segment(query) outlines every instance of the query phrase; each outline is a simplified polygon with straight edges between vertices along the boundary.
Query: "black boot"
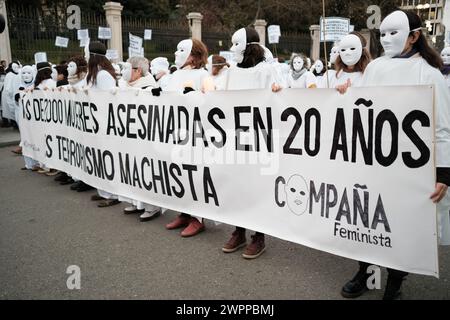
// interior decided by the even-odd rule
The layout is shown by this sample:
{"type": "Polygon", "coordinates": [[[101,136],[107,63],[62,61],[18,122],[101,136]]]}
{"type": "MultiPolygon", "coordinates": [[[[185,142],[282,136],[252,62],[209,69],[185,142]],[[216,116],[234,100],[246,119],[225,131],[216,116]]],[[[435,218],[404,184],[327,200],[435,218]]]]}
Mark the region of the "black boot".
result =
{"type": "Polygon", "coordinates": [[[396,300],[401,294],[401,286],[404,279],[404,277],[402,276],[395,275],[389,274],[388,277],[386,287],[383,298],[383,300],[396,300]]]}
{"type": "Polygon", "coordinates": [[[371,265],[364,263],[360,263],[360,269],[351,281],[347,282],[343,287],[341,291],[341,295],[345,298],[349,298],[351,299],[356,298],[362,295],[368,290],[367,285],[367,281],[370,276],[367,272],[367,268],[371,265]]]}

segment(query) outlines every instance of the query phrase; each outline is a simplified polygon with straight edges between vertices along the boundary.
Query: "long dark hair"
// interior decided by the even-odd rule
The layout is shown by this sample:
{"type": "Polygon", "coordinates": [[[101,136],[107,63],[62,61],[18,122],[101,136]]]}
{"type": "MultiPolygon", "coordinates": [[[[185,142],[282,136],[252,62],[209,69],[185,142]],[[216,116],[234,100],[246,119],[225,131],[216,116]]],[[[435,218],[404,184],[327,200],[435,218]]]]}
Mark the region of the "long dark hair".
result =
{"type": "MultiPolygon", "coordinates": [[[[97,76],[99,72],[99,71],[104,70],[108,72],[116,80],[116,76],[114,68],[111,63],[104,55],[92,54],[91,54],[89,59],[88,66],[88,74],[86,80],[87,84],[91,83],[91,81],[93,85],[97,85],[97,76]]],[[[117,79],[116,81],[116,86],[117,84],[117,79]]]]}
{"type": "Polygon", "coordinates": [[[43,62],[37,64],[37,72],[35,80],[34,87],[37,88],[44,80],[51,79],[52,70],[50,64],[45,62],[43,62]]]}
{"type": "MultiPolygon", "coordinates": [[[[443,66],[443,62],[441,57],[438,52],[431,47],[428,43],[424,35],[421,30],[419,30],[420,34],[418,39],[413,45],[413,49],[417,50],[421,54],[422,58],[426,60],[428,64],[440,70],[443,66]]],[[[410,31],[422,27],[422,21],[420,17],[414,12],[408,11],[403,11],[408,17],[410,31]]],[[[409,36],[412,37],[415,32],[411,32],[409,36]]]]}
{"type": "Polygon", "coordinates": [[[86,78],[86,84],[92,83],[92,85],[97,85],[97,76],[100,71],[104,70],[110,74],[116,82],[116,87],[117,85],[116,73],[114,68],[109,60],[105,56],[106,52],[106,48],[104,44],[98,41],[94,41],[89,44],[89,51],[90,53],[88,65],[88,74],[86,78]]]}
{"type": "Polygon", "coordinates": [[[244,52],[244,57],[242,62],[237,65],[238,67],[243,68],[250,68],[255,66],[261,62],[266,61],[264,56],[265,52],[263,48],[258,44],[260,40],[259,35],[254,28],[245,28],[247,40],[247,44],[246,48],[244,52]]]}

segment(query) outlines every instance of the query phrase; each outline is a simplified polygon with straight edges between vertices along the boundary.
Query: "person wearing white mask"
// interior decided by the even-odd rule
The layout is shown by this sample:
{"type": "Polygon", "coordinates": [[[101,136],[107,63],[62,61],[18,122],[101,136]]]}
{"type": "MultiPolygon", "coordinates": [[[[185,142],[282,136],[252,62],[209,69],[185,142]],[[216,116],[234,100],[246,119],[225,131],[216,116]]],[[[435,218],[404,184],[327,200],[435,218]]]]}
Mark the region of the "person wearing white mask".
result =
{"type": "Polygon", "coordinates": [[[83,56],[75,56],[70,58],[67,69],[68,73],[68,81],[71,88],[75,89],[82,89],[86,84],[87,66],[87,62],[83,56]]]}
{"type": "Polygon", "coordinates": [[[149,71],[149,64],[148,60],[144,57],[132,57],[127,60],[127,62],[122,73],[122,78],[127,83],[125,87],[129,87],[143,89],[151,89],[156,87],[156,83],[155,80],[149,71]]]}
{"type": "Polygon", "coordinates": [[[447,85],[450,89],[450,47],[447,47],[443,49],[441,53],[441,57],[443,61],[444,65],[441,71],[445,78],[447,83],[447,85]]]}
{"type": "Polygon", "coordinates": [[[317,88],[317,80],[313,73],[307,70],[306,64],[308,59],[302,54],[294,55],[290,63],[291,69],[287,79],[287,86],[290,88],[317,88]]]}
{"type": "MultiPolygon", "coordinates": [[[[238,30],[232,35],[232,47],[230,50],[234,55],[234,60],[237,64],[236,67],[230,68],[226,74],[226,78],[224,90],[234,90],[265,89],[275,91],[279,90],[279,86],[276,82],[276,72],[271,64],[265,62],[266,50],[259,44],[260,40],[259,35],[255,29],[246,27],[238,30]]],[[[237,225],[231,237],[222,247],[222,251],[227,254],[235,252],[241,248],[245,247],[242,257],[246,259],[255,259],[265,252],[265,235],[260,232],[256,232],[252,237],[251,243],[247,245],[246,234],[246,229],[237,225]]]]}
{"type": "Polygon", "coordinates": [[[324,73],[322,77],[318,83],[318,88],[328,88],[332,86],[329,86],[330,83],[336,81],[335,76],[336,78],[336,74],[335,65],[336,61],[339,56],[339,48],[337,44],[335,44],[332,48],[330,52],[329,62],[329,66],[328,70],[324,73]]]}
{"type": "Polygon", "coordinates": [[[319,59],[315,61],[312,68],[312,73],[317,77],[322,77],[326,70],[325,69],[324,62],[320,59],[319,59]]]}
{"type": "Polygon", "coordinates": [[[356,32],[352,32],[341,39],[339,46],[339,55],[336,59],[336,76],[330,79],[330,88],[336,88],[347,85],[359,86],[362,80],[362,77],[365,69],[371,60],[370,54],[366,47],[367,43],[363,36],[356,32]]]}
{"type": "MultiPolygon", "coordinates": [[[[204,92],[214,90],[214,85],[208,75],[208,72],[204,69],[207,63],[208,52],[206,47],[201,41],[194,39],[182,40],[177,46],[177,50],[175,53],[175,63],[178,68],[176,72],[171,75],[170,83],[164,91],[171,92],[188,93],[195,90],[204,92]]],[[[170,223],[166,225],[166,229],[172,230],[184,228],[180,235],[183,237],[191,237],[196,235],[205,230],[205,226],[203,222],[196,218],[182,212],[177,218],[170,223]]],[[[152,90],[153,95],[159,95],[162,89],[158,88],[152,90]]]]}
{"type": "Polygon", "coordinates": [[[208,72],[204,69],[207,63],[207,48],[201,41],[194,39],[190,39],[186,40],[182,40],[177,46],[177,50],[175,53],[175,64],[178,69],[171,77],[170,81],[164,91],[171,92],[175,91],[182,92],[186,91],[186,88],[190,88],[188,90],[199,90],[204,91],[213,90],[214,88],[212,81],[208,76],[208,72]]]}
{"type": "Polygon", "coordinates": [[[21,81],[19,73],[21,66],[19,61],[12,61],[9,65],[6,71],[7,73],[4,79],[4,82],[2,94],[2,117],[8,119],[15,127],[15,114],[16,104],[14,98],[15,93],[19,87],[21,81]]]}
{"type": "MultiPolygon", "coordinates": [[[[35,70],[32,66],[26,65],[19,71],[19,76],[21,81],[15,95],[16,106],[16,110],[15,114],[16,118],[15,120],[18,125],[20,133],[20,119],[22,114],[20,102],[21,93],[25,90],[33,87],[33,83],[35,76],[35,70]]],[[[32,159],[24,156],[25,166],[26,167],[22,169],[27,169],[31,170],[39,163],[32,159]]],[[[22,152],[22,142],[18,149],[12,152],[19,154],[23,153],[22,152]]]]}
{"type": "Polygon", "coordinates": [[[165,57],[159,57],[155,58],[151,61],[150,66],[151,73],[155,79],[156,83],[156,86],[162,88],[163,92],[166,89],[171,78],[169,68],[170,65],[167,58],[165,57]]]}
{"type": "MultiPolygon", "coordinates": [[[[362,86],[396,86],[419,85],[434,85],[434,89],[436,145],[436,164],[437,168],[435,190],[429,200],[437,203],[438,215],[438,230],[440,245],[450,245],[450,220],[449,216],[450,204],[450,196],[447,189],[450,184],[450,94],[445,80],[440,72],[443,64],[440,56],[429,45],[421,30],[422,22],[419,16],[412,12],[395,11],[384,19],[380,27],[381,43],[385,51],[385,55],[373,61],[367,67],[362,82],[362,86]]],[[[370,275],[366,274],[369,263],[359,262],[359,270],[352,280],[345,284],[340,293],[347,298],[355,298],[367,291],[367,280],[370,275]]],[[[392,300],[399,296],[402,283],[408,273],[388,268],[389,273],[383,299],[392,300]]]]}

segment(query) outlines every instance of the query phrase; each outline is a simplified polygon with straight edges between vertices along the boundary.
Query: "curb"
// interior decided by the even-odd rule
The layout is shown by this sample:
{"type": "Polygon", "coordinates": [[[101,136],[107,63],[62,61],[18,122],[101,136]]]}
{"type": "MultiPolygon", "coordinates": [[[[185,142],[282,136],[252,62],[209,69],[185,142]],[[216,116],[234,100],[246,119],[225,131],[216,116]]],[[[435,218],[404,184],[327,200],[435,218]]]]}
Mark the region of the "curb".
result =
{"type": "Polygon", "coordinates": [[[12,146],[16,146],[20,144],[20,140],[16,140],[12,141],[0,142],[0,148],[2,148],[12,146]]]}

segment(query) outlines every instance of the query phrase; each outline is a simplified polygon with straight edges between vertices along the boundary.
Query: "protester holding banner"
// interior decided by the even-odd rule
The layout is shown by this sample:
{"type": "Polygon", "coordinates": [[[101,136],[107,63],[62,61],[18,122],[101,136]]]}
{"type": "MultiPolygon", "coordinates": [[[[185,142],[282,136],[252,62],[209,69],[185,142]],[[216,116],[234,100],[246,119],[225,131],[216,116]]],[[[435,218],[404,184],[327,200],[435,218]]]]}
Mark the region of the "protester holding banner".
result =
{"type": "MultiPolygon", "coordinates": [[[[234,53],[234,59],[238,67],[229,69],[226,75],[225,86],[225,90],[265,89],[272,89],[276,86],[275,73],[271,65],[264,62],[265,60],[265,50],[259,43],[260,39],[258,34],[255,29],[249,27],[240,29],[233,34],[232,39],[233,47],[229,50],[234,53]]],[[[228,242],[222,248],[223,253],[233,253],[246,245],[246,248],[242,256],[246,259],[257,259],[265,250],[265,234],[257,232],[253,235],[251,243],[247,246],[246,234],[246,229],[238,226],[236,228],[228,242]]]]}
{"type": "MultiPolygon", "coordinates": [[[[170,82],[165,91],[174,91],[186,93],[196,90],[207,91],[214,90],[214,86],[211,79],[209,79],[207,71],[204,69],[207,63],[208,52],[204,43],[195,39],[182,40],[178,45],[175,54],[175,63],[178,68],[176,72],[171,75],[170,82]]],[[[181,233],[181,237],[191,237],[196,235],[205,230],[205,226],[203,222],[196,218],[182,212],[174,221],[166,225],[167,230],[172,230],[186,227],[181,233]]]]}
{"type": "Polygon", "coordinates": [[[336,59],[336,76],[330,79],[330,88],[334,88],[349,83],[359,86],[365,69],[371,60],[370,54],[366,47],[367,43],[363,36],[356,32],[352,32],[352,33],[342,38],[339,45],[339,50],[340,54],[336,59]]]}
{"type": "Polygon", "coordinates": [[[317,80],[313,73],[307,70],[306,66],[307,64],[307,60],[306,56],[302,54],[298,54],[293,56],[290,63],[291,70],[287,79],[287,84],[289,88],[317,88],[317,80]]]}
{"type": "MultiPolygon", "coordinates": [[[[144,57],[139,57],[135,56],[128,59],[124,67],[123,76],[124,81],[126,81],[126,87],[130,88],[134,88],[138,90],[153,89],[156,85],[156,83],[149,71],[149,61],[144,57]]],[[[140,221],[145,222],[150,221],[161,215],[161,208],[147,203],[121,196],[119,196],[119,201],[131,203],[132,205],[124,209],[124,214],[131,214],[140,213],[140,221]]]]}
{"type": "MultiPolygon", "coordinates": [[[[117,81],[115,77],[115,71],[110,61],[106,57],[106,48],[103,43],[95,41],[89,43],[89,48],[88,73],[86,79],[87,87],[92,89],[109,90],[113,89],[117,87],[117,81]]],[[[102,200],[98,205],[98,207],[107,207],[119,204],[118,196],[102,190],[98,189],[98,195],[91,196],[91,200],[96,201],[102,200]]]]}
{"type": "MultiPolygon", "coordinates": [[[[21,108],[20,107],[20,96],[23,91],[33,87],[33,83],[35,78],[35,69],[31,66],[27,65],[21,68],[19,75],[21,80],[20,86],[16,92],[15,97],[17,111],[16,109],[16,121],[20,127],[21,108]]],[[[25,167],[21,169],[26,169],[31,170],[39,163],[28,156],[24,156],[25,167]]],[[[22,148],[20,145],[20,154],[22,150],[22,148]]]]}
{"type": "Polygon", "coordinates": [[[123,78],[126,83],[126,87],[130,87],[142,89],[151,89],[156,87],[156,83],[155,80],[149,71],[149,61],[144,57],[140,57],[136,56],[128,59],[127,63],[130,67],[125,67],[122,73],[123,78]]]}
{"type": "MultiPolygon", "coordinates": [[[[442,67],[442,61],[438,53],[431,48],[421,30],[422,22],[419,16],[411,12],[395,11],[384,19],[380,27],[381,37],[381,43],[385,51],[385,55],[375,60],[368,65],[361,82],[362,86],[395,86],[418,85],[434,85],[434,95],[436,115],[436,155],[437,179],[434,193],[430,197],[433,202],[438,203],[438,216],[439,236],[441,245],[450,245],[450,223],[449,219],[450,197],[448,190],[450,183],[450,93],[443,77],[439,71],[442,67]]],[[[344,297],[353,298],[360,296],[367,290],[367,279],[371,275],[367,273],[368,263],[360,262],[359,270],[353,279],[345,284],[341,292],[344,297]]],[[[389,274],[383,299],[388,300],[395,299],[400,294],[401,284],[408,273],[392,269],[388,269],[389,274]]],[[[343,93],[347,88],[341,88],[343,93]]]]}

